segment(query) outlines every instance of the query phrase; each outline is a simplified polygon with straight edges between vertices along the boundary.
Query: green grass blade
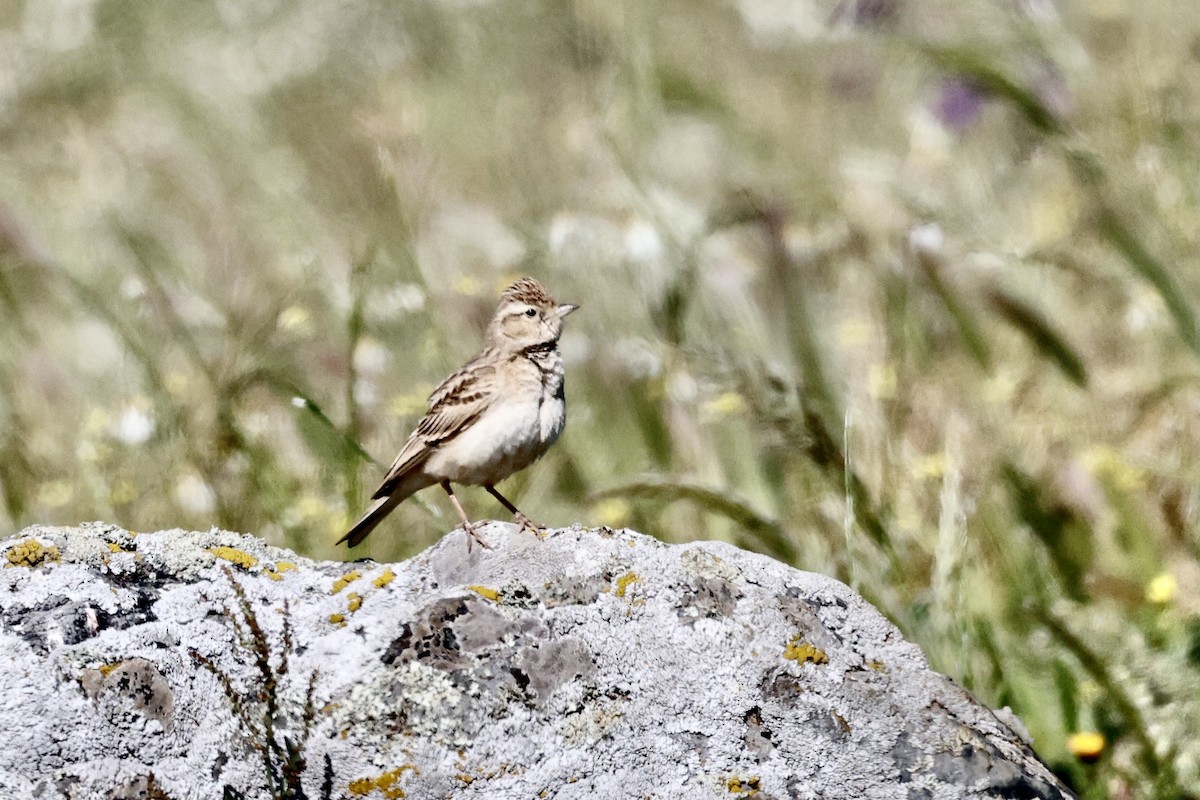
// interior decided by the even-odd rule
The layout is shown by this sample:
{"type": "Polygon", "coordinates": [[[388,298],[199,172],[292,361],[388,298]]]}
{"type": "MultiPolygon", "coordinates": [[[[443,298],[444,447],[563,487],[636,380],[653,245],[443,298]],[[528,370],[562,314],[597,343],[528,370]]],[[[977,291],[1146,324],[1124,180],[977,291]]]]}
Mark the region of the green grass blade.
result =
{"type": "Polygon", "coordinates": [[[1200,329],[1197,324],[1196,314],[1167,266],[1153,256],[1127,224],[1122,220],[1112,208],[1105,206],[1101,208],[1099,223],[1100,229],[1109,243],[1119,251],[1138,274],[1152,285],[1163,299],[1181,337],[1193,352],[1200,356],[1200,329]]]}
{"type": "Polygon", "coordinates": [[[747,502],[732,495],[729,491],[688,481],[651,476],[613,486],[592,494],[589,500],[596,501],[613,497],[649,499],[669,503],[679,501],[691,502],[706,511],[729,519],[752,534],[768,553],[788,563],[796,563],[799,553],[780,523],[756,510],[747,502]]]}
{"type": "Polygon", "coordinates": [[[1160,757],[1145,718],[1119,678],[1112,674],[1102,655],[1094,650],[1070,629],[1065,622],[1046,609],[1034,609],[1035,617],[1065,649],[1072,654],[1105,694],[1111,707],[1118,712],[1138,746],[1138,755],[1147,773],[1154,781],[1155,797],[1170,798],[1181,797],[1179,779],[1171,756],[1160,757]]]}
{"type": "Polygon", "coordinates": [[[991,349],[981,329],[976,323],[975,318],[955,289],[951,287],[942,274],[942,266],[932,254],[917,252],[917,261],[935,294],[948,311],[960,336],[973,358],[985,372],[990,372],[993,364],[991,349]]]}
{"type": "Polygon", "coordinates": [[[1090,534],[1085,525],[1079,524],[1072,512],[1064,506],[1050,503],[1034,478],[1009,462],[1003,466],[1002,470],[1016,514],[1045,546],[1068,596],[1078,601],[1087,600],[1087,591],[1083,581],[1087,571],[1091,566],[1094,556],[1090,534]]]}
{"type": "Polygon", "coordinates": [[[1044,316],[1030,305],[998,288],[994,288],[987,295],[991,307],[995,312],[1023,334],[1032,343],[1039,353],[1051,361],[1073,382],[1081,388],[1088,388],[1088,372],[1083,360],[1044,316]]]}
{"type": "Polygon", "coordinates": [[[1066,128],[1058,114],[1053,110],[1033,91],[1019,83],[988,61],[986,55],[977,50],[962,48],[925,46],[919,49],[940,68],[968,79],[980,89],[996,98],[1007,102],[1018,110],[1027,122],[1043,133],[1057,135],[1065,134],[1066,128]]]}

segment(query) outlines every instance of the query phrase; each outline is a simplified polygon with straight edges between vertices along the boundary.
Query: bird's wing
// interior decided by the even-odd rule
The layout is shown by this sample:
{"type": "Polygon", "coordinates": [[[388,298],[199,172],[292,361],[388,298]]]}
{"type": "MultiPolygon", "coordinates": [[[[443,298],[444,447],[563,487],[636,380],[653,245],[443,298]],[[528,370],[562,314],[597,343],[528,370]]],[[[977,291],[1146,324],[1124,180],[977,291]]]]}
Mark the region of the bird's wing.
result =
{"type": "Polygon", "coordinates": [[[455,437],[473,423],[493,401],[496,391],[495,366],[481,355],[452,374],[435,389],[429,399],[429,409],[399,453],[373,498],[389,495],[410,470],[420,466],[439,445],[455,437]]]}

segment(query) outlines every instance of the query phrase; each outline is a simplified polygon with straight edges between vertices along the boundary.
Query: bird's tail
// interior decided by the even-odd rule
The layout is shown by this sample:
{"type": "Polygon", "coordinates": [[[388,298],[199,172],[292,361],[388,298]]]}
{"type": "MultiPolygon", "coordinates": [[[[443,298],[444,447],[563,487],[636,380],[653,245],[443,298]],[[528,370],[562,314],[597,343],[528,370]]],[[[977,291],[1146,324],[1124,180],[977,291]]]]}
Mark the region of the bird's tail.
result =
{"type": "Polygon", "coordinates": [[[363,515],[336,544],[348,543],[348,547],[354,547],[361,543],[404,498],[398,495],[386,495],[373,501],[371,505],[363,515]]]}
{"type": "Polygon", "coordinates": [[[419,473],[414,473],[397,485],[391,493],[375,499],[366,511],[342,538],[336,544],[348,543],[348,547],[354,547],[361,543],[382,521],[398,505],[417,491],[435,482],[419,473]]]}

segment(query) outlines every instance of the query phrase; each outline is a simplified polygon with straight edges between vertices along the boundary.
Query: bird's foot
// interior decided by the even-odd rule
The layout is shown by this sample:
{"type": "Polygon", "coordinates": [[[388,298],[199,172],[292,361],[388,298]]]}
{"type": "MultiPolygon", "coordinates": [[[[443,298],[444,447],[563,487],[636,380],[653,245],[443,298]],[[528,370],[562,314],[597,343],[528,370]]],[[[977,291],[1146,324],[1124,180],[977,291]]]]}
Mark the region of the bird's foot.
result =
{"type": "Polygon", "coordinates": [[[473,543],[478,543],[483,549],[490,550],[494,548],[481,536],[477,530],[477,523],[464,522],[462,526],[467,536],[467,540],[468,554],[472,551],[473,543]]]}
{"type": "Polygon", "coordinates": [[[548,532],[545,527],[535,522],[521,512],[515,513],[515,520],[517,524],[526,530],[532,533],[540,539],[544,539],[548,536],[548,532]]]}

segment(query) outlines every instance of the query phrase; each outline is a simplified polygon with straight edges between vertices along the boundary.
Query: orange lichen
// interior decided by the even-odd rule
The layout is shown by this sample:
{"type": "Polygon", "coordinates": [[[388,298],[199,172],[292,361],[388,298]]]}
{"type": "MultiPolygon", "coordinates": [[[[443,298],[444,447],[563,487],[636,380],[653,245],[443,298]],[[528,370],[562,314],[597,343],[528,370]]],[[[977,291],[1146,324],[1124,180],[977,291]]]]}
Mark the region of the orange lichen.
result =
{"type": "Polygon", "coordinates": [[[826,653],[810,643],[802,641],[801,636],[794,636],[786,646],[783,654],[786,659],[804,663],[824,664],[829,661],[826,653]]]}
{"type": "Polygon", "coordinates": [[[497,590],[480,585],[470,585],[467,588],[484,598],[492,602],[496,602],[499,600],[500,594],[497,590]]]}
{"type": "Polygon", "coordinates": [[[396,800],[407,796],[399,784],[404,772],[411,771],[418,775],[419,771],[414,765],[405,765],[371,778],[360,778],[350,782],[348,789],[352,795],[365,796],[378,792],[388,800],[396,800]]]}
{"type": "Polygon", "coordinates": [[[209,552],[218,558],[228,561],[241,568],[248,570],[257,565],[258,559],[249,553],[239,549],[227,546],[217,546],[208,548],[209,552]]]}
{"type": "Polygon", "coordinates": [[[285,561],[277,562],[275,570],[267,570],[266,575],[272,580],[277,581],[281,580],[284,573],[298,569],[294,563],[285,561]]]}
{"type": "Polygon", "coordinates": [[[357,570],[352,570],[339,577],[333,584],[331,590],[331,594],[337,594],[348,585],[361,577],[361,572],[357,570]]]}
{"type": "Polygon", "coordinates": [[[59,550],[55,545],[44,546],[34,538],[29,538],[18,543],[6,551],[7,566],[29,567],[31,568],[47,562],[58,562],[61,557],[59,550]]]}
{"type": "Polygon", "coordinates": [[[641,581],[641,577],[634,572],[630,571],[618,578],[616,582],[616,588],[614,593],[617,597],[624,598],[629,588],[633,583],[641,581]]]}
{"type": "Polygon", "coordinates": [[[725,787],[728,792],[738,795],[753,795],[758,794],[761,790],[761,781],[758,776],[754,776],[746,778],[742,778],[738,776],[730,776],[725,783],[725,787]]]}

